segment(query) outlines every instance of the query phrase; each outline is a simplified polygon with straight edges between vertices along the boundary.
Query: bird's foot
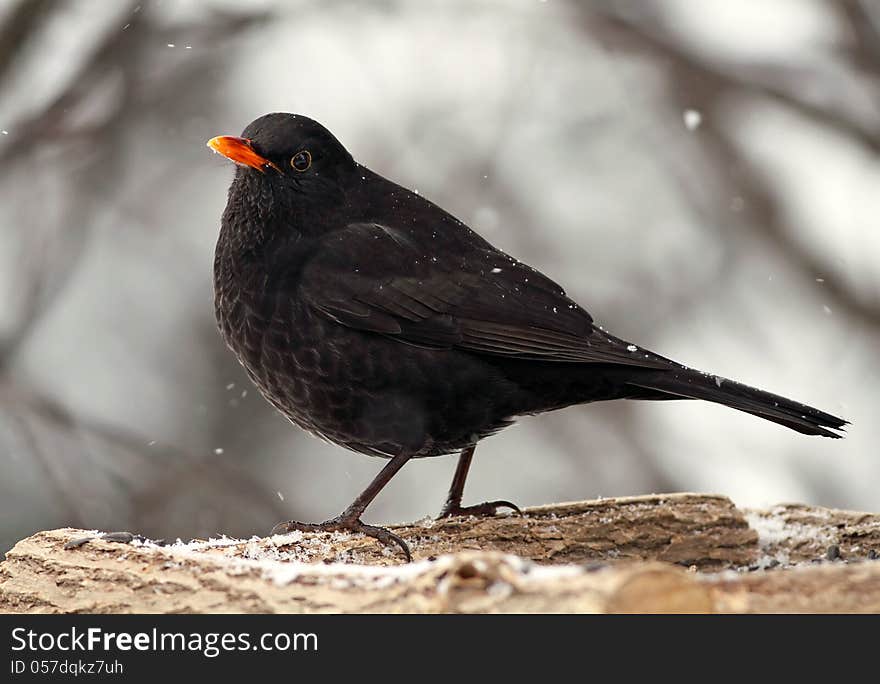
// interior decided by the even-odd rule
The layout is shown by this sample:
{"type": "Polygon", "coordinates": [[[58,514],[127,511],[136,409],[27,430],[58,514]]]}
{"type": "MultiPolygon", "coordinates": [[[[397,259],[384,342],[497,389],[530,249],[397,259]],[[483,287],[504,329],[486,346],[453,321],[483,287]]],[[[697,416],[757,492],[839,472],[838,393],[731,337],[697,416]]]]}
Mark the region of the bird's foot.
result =
{"type": "Polygon", "coordinates": [[[511,502],[503,500],[498,501],[486,502],[476,505],[463,507],[458,504],[447,502],[440,513],[437,519],[459,516],[491,517],[495,515],[499,508],[508,508],[519,515],[523,515],[519,507],[511,502]]]}
{"type": "Polygon", "coordinates": [[[365,524],[358,518],[340,516],[321,523],[303,523],[295,521],[282,522],[274,526],[270,534],[286,534],[294,531],[311,532],[332,532],[337,531],[358,532],[375,539],[388,546],[398,545],[404,553],[407,562],[411,562],[412,558],[409,548],[405,541],[397,535],[384,528],[365,524]]]}

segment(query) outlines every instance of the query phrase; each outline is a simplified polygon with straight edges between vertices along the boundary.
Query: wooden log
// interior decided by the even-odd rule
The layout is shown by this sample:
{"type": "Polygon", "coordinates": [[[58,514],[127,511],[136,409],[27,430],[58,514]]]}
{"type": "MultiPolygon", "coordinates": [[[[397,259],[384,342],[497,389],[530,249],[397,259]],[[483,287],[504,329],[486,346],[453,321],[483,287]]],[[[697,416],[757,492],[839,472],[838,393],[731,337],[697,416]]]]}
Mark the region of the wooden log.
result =
{"type": "Polygon", "coordinates": [[[162,546],[149,543],[122,544],[96,539],[70,550],[64,546],[93,533],[69,529],[41,532],[17,543],[0,565],[0,611],[7,612],[706,612],[880,611],[880,563],[868,560],[880,552],[880,516],[791,505],[742,512],[723,496],[677,494],[581,502],[527,509],[524,515],[427,521],[393,528],[412,545],[415,563],[402,564],[399,552],[366,538],[341,534],[295,534],[247,540],[220,539],[162,546]]]}
{"type": "Polygon", "coordinates": [[[746,510],[745,515],[751,528],[758,533],[760,550],[759,565],[764,566],[775,561],[783,565],[794,564],[823,558],[852,560],[876,558],[880,551],[880,515],[871,513],[855,512],[793,504],[782,504],[766,510],[746,510]]]}

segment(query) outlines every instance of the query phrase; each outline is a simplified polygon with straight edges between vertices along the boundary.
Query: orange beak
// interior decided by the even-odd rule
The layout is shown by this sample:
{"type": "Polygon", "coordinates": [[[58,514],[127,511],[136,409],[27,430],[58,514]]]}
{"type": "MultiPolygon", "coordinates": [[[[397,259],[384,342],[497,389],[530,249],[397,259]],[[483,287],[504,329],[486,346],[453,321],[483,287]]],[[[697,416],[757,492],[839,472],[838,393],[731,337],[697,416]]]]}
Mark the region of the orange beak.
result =
{"type": "Polygon", "coordinates": [[[250,167],[263,172],[267,166],[280,172],[277,166],[272,162],[256,153],[252,148],[250,140],[233,136],[217,136],[207,142],[207,146],[235,163],[250,167]]]}

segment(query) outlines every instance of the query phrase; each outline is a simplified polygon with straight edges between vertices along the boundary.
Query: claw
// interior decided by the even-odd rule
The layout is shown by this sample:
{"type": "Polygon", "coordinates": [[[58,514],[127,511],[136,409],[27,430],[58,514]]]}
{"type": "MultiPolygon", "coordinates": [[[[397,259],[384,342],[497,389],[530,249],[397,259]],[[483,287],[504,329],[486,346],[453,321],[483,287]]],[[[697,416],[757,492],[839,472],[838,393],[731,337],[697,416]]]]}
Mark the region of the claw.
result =
{"type": "Polygon", "coordinates": [[[343,518],[339,517],[320,523],[302,523],[295,521],[281,522],[273,527],[271,534],[284,534],[295,531],[310,532],[327,532],[340,531],[359,532],[388,546],[398,545],[404,553],[407,562],[411,562],[412,558],[409,548],[405,541],[397,535],[384,528],[365,524],[357,518],[343,518]]]}
{"type": "Polygon", "coordinates": [[[518,506],[511,502],[504,500],[498,500],[465,507],[458,505],[446,504],[437,519],[439,519],[456,516],[466,516],[489,517],[494,516],[497,512],[499,508],[509,508],[518,515],[522,515],[522,512],[518,506]]]}

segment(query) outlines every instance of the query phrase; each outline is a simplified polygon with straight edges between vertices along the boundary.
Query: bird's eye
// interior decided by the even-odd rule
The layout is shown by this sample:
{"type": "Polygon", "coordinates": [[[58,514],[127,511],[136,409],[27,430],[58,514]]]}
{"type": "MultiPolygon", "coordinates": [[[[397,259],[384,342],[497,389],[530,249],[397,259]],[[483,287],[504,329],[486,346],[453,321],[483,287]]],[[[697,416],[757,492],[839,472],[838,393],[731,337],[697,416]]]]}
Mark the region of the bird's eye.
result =
{"type": "Polygon", "coordinates": [[[297,172],[304,172],[309,168],[312,162],[312,158],[310,152],[306,150],[302,150],[292,157],[291,161],[291,165],[297,172]]]}

